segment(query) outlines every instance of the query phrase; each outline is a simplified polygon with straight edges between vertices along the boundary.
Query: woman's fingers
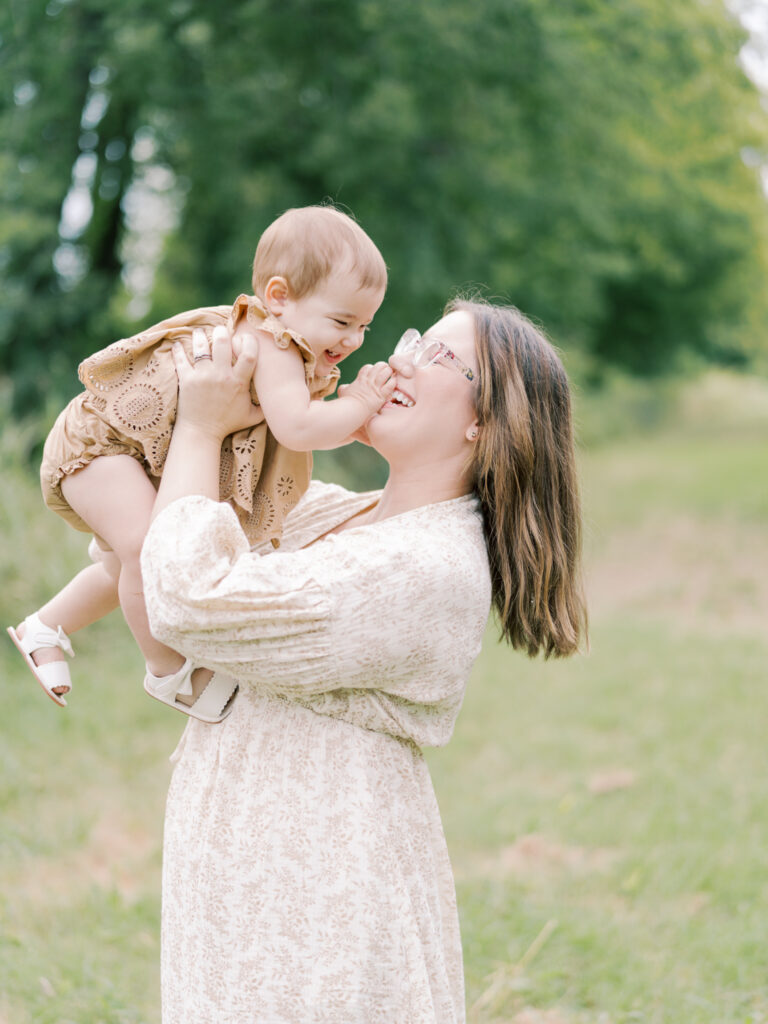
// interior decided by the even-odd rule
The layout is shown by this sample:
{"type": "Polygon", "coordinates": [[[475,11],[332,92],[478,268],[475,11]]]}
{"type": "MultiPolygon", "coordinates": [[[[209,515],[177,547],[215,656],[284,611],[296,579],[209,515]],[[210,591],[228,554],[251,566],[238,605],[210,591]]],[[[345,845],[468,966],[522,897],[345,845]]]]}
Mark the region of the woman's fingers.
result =
{"type": "Polygon", "coordinates": [[[240,335],[242,346],[234,367],[235,374],[241,381],[249,381],[253,376],[256,367],[258,355],[258,343],[256,339],[253,335],[246,333],[240,335]]]}
{"type": "Polygon", "coordinates": [[[194,328],[192,336],[192,348],[193,362],[198,362],[204,360],[211,359],[211,349],[205,332],[200,328],[194,328]]]}
{"type": "Polygon", "coordinates": [[[188,374],[192,371],[192,367],[183,346],[180,342],[175,342],[172,346],[171,352],[177,374],[179,380],[185,379],[188,374]]]}
{"type": "Polygon", "coordinates": [[[214,329],[210,345],[204,331],[197,327],[192,334],[192,356],[191,361],[183,345],[178,342],[173,345],[172,354],[179,382],[179,403],[177,413],[177,423],[182,420],[193,424],[204,432],[221,438],[238,430],[254,426],[263,421],[264,417],[260,407],[252,405],[250,384],[256,362],[257,348],[254,338],[245,341],[233,366],[233,338],[226,327],[220,326],[214,329]]]}
{"type": "Polygon", "coordinates": [[[213,341],[212,352],[214,364],[226,370],[232,365],[235,377],[241,382],[250,381],[256,366],[258,351],[258,342],[254,336],[246,332],[238,332],[237,340],[233,338],[226,326],[220,325],[213,330],[213,341]],[[237,353],[236,361],[232,363],[233,353],[237,353]]]}
{"type": "Polygon", "coordinates": [[[232,363],[232,343],[230,334],[227,328],[223,324],[214,328],[212,336],[211,356],[215,365],[220,368],[230,367],[232,363]]]}

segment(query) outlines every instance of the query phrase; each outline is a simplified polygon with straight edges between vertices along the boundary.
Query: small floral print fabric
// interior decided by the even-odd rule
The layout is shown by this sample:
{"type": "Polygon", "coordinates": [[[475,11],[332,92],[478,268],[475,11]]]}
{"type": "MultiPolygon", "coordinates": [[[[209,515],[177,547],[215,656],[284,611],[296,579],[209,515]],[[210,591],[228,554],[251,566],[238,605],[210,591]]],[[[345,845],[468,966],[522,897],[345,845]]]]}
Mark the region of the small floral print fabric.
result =
{"type": "MultiPolygon", "coordinates": [[[[233,306],[205,307],[176,315],[132,337],[117,342],[87,358],[78,369],[85,390],[62,411],[46,442],[41,470],[41,482],[46,503],[77,529],[90,533],[89,526],[69,507],[60,489],[61,479],[102,455],[127,454],[141,461],[150,477],[161,476],[176,416],[178,386],[171,351],[173,343],[180,340],[190,356],[193,329],[203,328],[210,341],[214,327],[225,324],[232,331],[243,318],[252,328],[270,333],[280,348],[296,343],[304,360],[307,387],[313,399],[333,393],[339,376],[338,368],[323,378],[315,375],[316,357],[304,339],[271,316],[257,297],[240,295],[233,306]]],[[[220,498],[230,503],[252,545],[267,540],[279,544],[284,518],[308,487],[312,468],[312,453],[292,452],[278,444],[265,422],[227,437],[222,448],[220,498]]],[[[259,401],[252,386],[252,400],[259,401]]]]}
{"type": "Polygon", "coordinates": [[[241,684],[232,714],[217,727],[190,720],[176,753],[166,815],[163,878],[162,965],[163,1024],[458,1024],[465,1020],[462,960],[454,884],[436,800],[421,746],[445,744],[450,738],[490,609],[490,578],[481,520],[474,496],[447,501],[313,541],[377,500],[377,494],[358,494],[315,482],[289,518],[279,552],[251,551],[232,509],[199,496],[177,500],[151,526],[143,551],[144,591],[153,632],[166,643],[203,664],[233,674],[241,684]]]}

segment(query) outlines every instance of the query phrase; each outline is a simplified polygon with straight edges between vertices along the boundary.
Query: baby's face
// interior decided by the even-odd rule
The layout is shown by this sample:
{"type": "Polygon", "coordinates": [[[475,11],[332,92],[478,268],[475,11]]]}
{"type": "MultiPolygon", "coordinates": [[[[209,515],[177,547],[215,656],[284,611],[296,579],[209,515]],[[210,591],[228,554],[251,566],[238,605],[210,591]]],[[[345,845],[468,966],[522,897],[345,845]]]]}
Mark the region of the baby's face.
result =
{"type": "Polygon", "coordinates": [[[289,298],[281,305],[280,319],[283,324],[304,337],[317,359],[317,375],[326,376],[332,368],[362,344],[365,333],[384,297],[384,290],[360,288],[353,272],[334,272],[313,291],[296,300],[289,298]]]}

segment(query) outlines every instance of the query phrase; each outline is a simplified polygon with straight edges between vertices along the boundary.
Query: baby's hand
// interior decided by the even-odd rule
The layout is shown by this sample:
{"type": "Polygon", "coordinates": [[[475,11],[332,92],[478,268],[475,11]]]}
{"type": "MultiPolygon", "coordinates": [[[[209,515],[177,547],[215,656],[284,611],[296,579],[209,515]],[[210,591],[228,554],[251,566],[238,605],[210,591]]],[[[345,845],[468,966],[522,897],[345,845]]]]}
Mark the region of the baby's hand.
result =
{"type": "Polygon", "coordinates": [[[365,407],[370,417],[378,412],[384,404],[391,396],[395,388],[395,375],[387,362],[380,362],[373,365],[369,364],[362,367],[354,382],[339,388],[339,397],[353,397],[362,403],[365,407]]]}

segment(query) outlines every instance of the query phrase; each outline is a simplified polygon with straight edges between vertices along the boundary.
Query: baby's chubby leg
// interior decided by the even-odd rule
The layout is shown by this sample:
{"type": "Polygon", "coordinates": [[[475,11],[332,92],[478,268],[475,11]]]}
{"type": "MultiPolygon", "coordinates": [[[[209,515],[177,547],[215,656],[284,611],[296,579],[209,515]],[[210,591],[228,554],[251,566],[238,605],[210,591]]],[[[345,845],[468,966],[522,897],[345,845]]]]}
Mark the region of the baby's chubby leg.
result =
{"type": "MultiPolygon", "coordinates": [[[[106,565],[98,562],[82,570],[49,601],[39,609],[38,614],[44,624],[55,630],[59,625],[69,635],[100,619],[116,608],[119,603],[117,577],[110,574],[106,565]]],[[[59,650],[48,648],[34,653],[34,660],[39,663],[63,656],[59,650]]]]}
{"type": "Polygon", "coordinates": [[[155,639],[150,632],[143,595],[140,567],[140,552],[149,524],[156,495],[155,488],[136,459],[126,455],[96,457],[90,464],[62,480],[62,493],[72,508],[113,551],[120,567],[118,585],[119,600],[126,620],[147,662],[148,668],[154,675],[161,676],[173,673],[183,664],[183,657],[155,639]]]}
{"type": "Polygon", "coordinates": [[[118,582],[120,567],[119,562],[112,551],[102,551],[98,563],[89,566],[76,575],[71,581],[38,611],[41,621],[52,628],[59,626],[69,635],[105,616],[119,605],[118,582]]]}

